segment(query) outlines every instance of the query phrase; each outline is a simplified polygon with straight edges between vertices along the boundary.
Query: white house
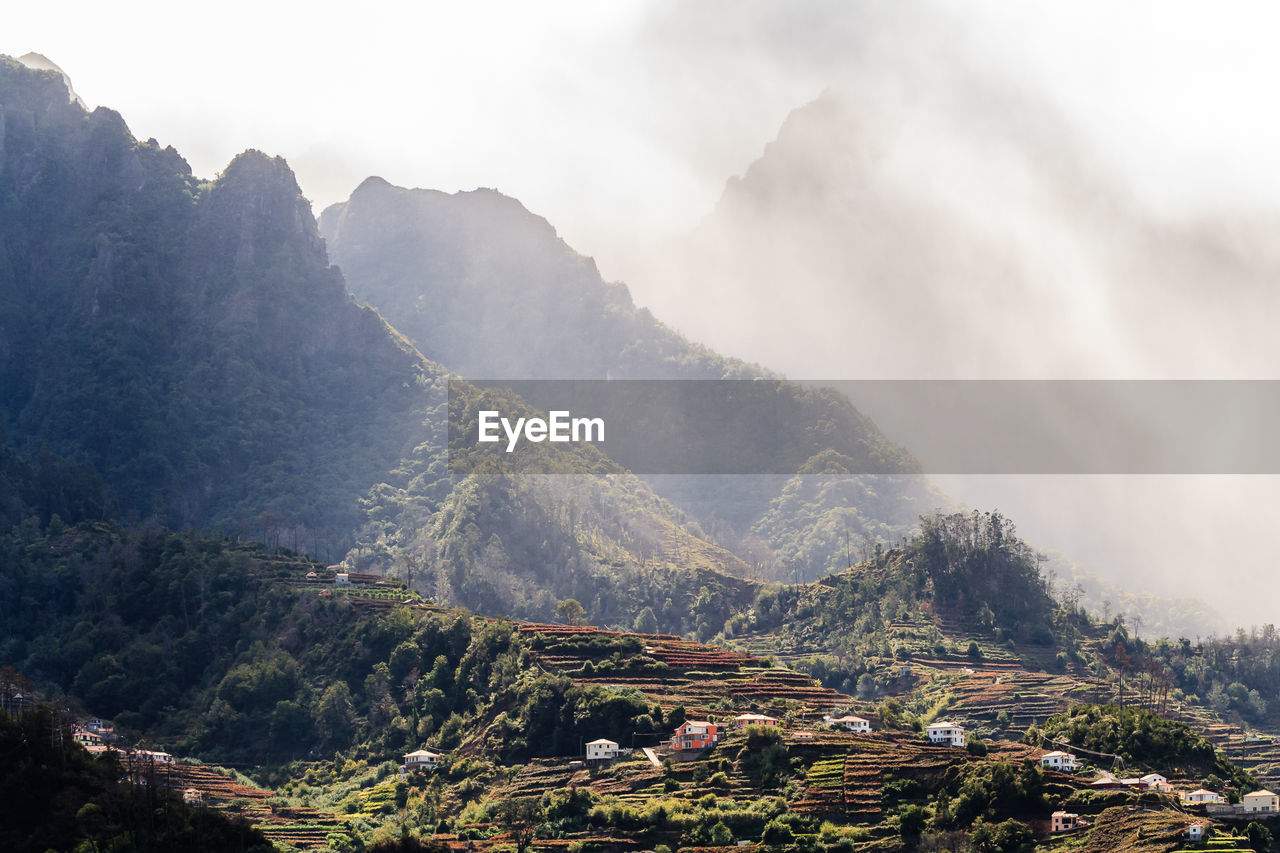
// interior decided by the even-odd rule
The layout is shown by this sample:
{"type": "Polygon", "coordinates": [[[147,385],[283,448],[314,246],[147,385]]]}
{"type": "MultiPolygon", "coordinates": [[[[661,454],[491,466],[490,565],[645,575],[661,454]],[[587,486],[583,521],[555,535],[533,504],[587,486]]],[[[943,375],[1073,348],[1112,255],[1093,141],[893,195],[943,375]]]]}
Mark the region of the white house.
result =
{"type": "Polygon", "coordinates": [[[349,573],[340,572],[335,574],[334,579],[334,585],[350,585],[350,578],[349,573]]]}
{"type": "Polygon", "coordinates": [[[1151,773],[1141,777],[1139,781],[1147,786],[1148,789],[1160,792],[1168,792],[1172,790],[1172,786],[1168,782],[1167,778],[1160,774],[1156,773],[1151,773]]]}
{"type": "Polygon", "coordinates": [[[1040,762],[1043,768],[1058,770],[1068,772],[1074,772],[1077,768],[1077,758],[1072,754],[1061,751],[1052,751],[1041,756],[1040,762]]]}
{"type": "Polygon", "coordinates": [[[430,750],[420,749],[403,755],[404,762],[401,769],[402,775],[421,770],[435,770],[441,754],[430,750]]]}
{"type": "Polygon", "coordinates": [[[188,788],[183,791],[183,802],[190,805],[197,805],[201,804],[203,798],[201,792],[195,788],[188,788]]]}
{"type": "Polygon", "coordinates": [[[780,727],[780,721],[776,718],[765,715],[749,713],[735,716],[735,724],[737,728],[742,729],[752,725],[774,727],[780,727]]]}
{"type": "Polygon", "coordinates": [[[846,715],[839,717],[834,717],[828,716],[824,717],[824,721],[827,725],[835,727],[843,727],[850,731],[858,733],[868,733],[872,731],[870,722],[863,718],[853,715],[846,715]]]}
{"type": "Polygon", "coordinates": [[[1221,803],[1225,802],[1224,798],[1219,794],[1205,789],[1199,789],[1192,792],[1182,794],[1182,802],[1186,804],[1198,804],[1221,803]]]}
{"type": "Polygon", "coordinates": [[[944,720],[929,725],[926,729],[927,736],[931,743],[959,747],[963,747],[965,743],[965,732],[964,727],[956,723],[944,720]]]}
{"type": "Polygon", "coordinates": [[[1275,813],[1280,812],[1280,797],[1268,790],[1264,789],[1245,794],[1241,799],[1240,811],[1247,813],[1275,813]]]}
{"type": "Polygon", "coordinates": [[[586,743],[586,760],[612,760],[617,758],[619,753],[619,743],[603,738],[586,743]]]}
{"type": "Polygon", "coordinates": [[[174,760],[173,756],[167,752],[142,749],[138,749],[129,754],[129,760],[133,762],[140,762],[144,763],[149,762],[157,764],[173,764],[174,760]]]}
{"type": "Polygon", "coordinates": [[[1185,832],[1187,840],[1193,842],[1200,842],[1204,840],[1205,834],[1205,824],[1196,822],[1188,825],[1185,832]]]}

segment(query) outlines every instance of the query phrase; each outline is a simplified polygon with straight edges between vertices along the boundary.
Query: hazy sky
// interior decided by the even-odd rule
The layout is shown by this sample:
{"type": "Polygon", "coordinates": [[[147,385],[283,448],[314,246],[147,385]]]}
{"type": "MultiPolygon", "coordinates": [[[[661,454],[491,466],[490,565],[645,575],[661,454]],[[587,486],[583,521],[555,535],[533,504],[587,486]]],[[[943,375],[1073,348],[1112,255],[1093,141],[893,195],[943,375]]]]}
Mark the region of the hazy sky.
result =
{"type": "Polygon", "coordinates": [[[162,2],[15,4],[5,12],[0,52],[42,52],[65,69],[86,101],[119,109],[137,136],[176,146],[200,175],[213,176],[240,150],[254,146],[289,159],[306,193],[319,207],[343,199],[362,178],[375,173],[401,185],[453,190],[494,185],[549,219],[576,249],[595,256],[608,277],[625,277],[632,257],[691,227],[710,211],[726,180],[757,158],[788,112],[856,71],[859,57],[931,64],[982,61],[1056,100],[1144,190],[1165,200],[1204,196],[1274,203],[1280,194],[1280,115],[1270,106],[1280,74],[1280,51],[1274,50],[1280,7],[1270,3],[1098,2],[751,2],[664,3],[629,0],[541,3],[254,3],[234,1],[214,5],[162,2]]]}
{"type": "MultiPolygon", "coordinates": [[[[990,73],[1054,108],[1094,150],[1090,155],[1162,215],[1192,207],[1256,207],[1274,216],[1280,196],[1280,114],[1273,107],[1280,70],[1280,4],[1261,2],[1224,3],[970,0],[641,2],[636,0],[478,3],[251,3],[235,0],[215,5],[163,2],[10,4],[0,31],[0,53],[43,53],[67,71],[84,100],[119,110],[137,136],[175,146],[202,176],[214,176],[236,153],[251,147],[287,157],[316,208],[344,199],[363,178],[375,173],[396,184],[452,191],[494,186],[549,220],[575,249],[595,257],[606,277],[628,279],[641,303],[657,301],[658,286],[644,280],[645,260],[708,216],[729,179],[758,159],[789,113],[829,89],[848,89],[869,68],[889,67],[905,87],[990,73]]],[[[1082,481],[1007,487],[1001,504],[1040,543],[1162,589],[1193,590],[1206,569],[1232,569],[1258,579],[1267,593],[1236,605],[1241,619],[1273,622],[1274,579],[1269,534],[1280,483],[1247,479],[1239,483],[1128,481],[1104,498],[1082,481]],[[1035,505],[1050,490],[1059,500],[1035,505]]],[[[826,370],[785,364],[797,376],[826,370]]],[[[911,99],[907,89],[883,96],[911,99]]]]}

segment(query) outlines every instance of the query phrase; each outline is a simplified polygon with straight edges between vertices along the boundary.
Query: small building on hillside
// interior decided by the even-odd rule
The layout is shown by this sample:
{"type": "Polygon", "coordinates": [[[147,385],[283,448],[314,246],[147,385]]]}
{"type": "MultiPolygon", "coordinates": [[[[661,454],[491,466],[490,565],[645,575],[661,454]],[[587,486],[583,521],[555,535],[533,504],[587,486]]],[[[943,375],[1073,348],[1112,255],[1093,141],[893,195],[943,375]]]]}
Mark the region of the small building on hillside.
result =
{"type": "Polygon", "coordinates": [[[1185,830],[1186,839],[1191,842],[1200,842],[1205,840],[1205,824],[1200,822],[1196,822],[1188,825],[1185,830]]]}
{"type": "Polygon", "coordinates": [[[195,788],[188,788],[183,791],[183,802],[189,805],[197,805],[201,804],[203,798],[201,792],[195,788]]]}
{"type": "Polygon", "coordinates": [[[1240,811],[1244,813],[1267,813],[1274,814],[1280,811],[1280,797],[1268,790],[1262,789],[1241,796],[1240,811]]]}
{"type": "Polygon", "coordinates": [[[675,730],[674,734],[670,741],[672,749],[676,751],[692,751],[708,749],[718,742],[718,728],[716,724],[706,721],[688,720],[675,730]]]}
{"type": "Polygon", "coordinates": [[[173,764],[174,760],[173,756],[167,752],[154,750],[138,749],[129,753],[129,761],[137,763],[173,764]]]}
{"type": "Polygon", "coordinates": [[[586,760],[613,760],[617,758],[619,754],[619,743],[603,738],[586,743],[586,760]]]}
{"type": "Polygon", "coordinates": [[[1072,754],[1062,751],[1051,751],[1041,756],[1040,763],[1043,768],[1057,770],[1067,772],[1074,772],[1077,768],[1077,758],[1072,754]]]}
{"type": "Polygon", "coordinates": [[[870,722],[866,719],[853,715],[845,715],[840,717],[834,717],[828,716],[824,717],[824,722],[828,725],[834,727],[842,727],[852,732],[859,733],[869,733],[872,731],[870,722]]]}
{"type": "Polygon", "coordinates": [[[735,718],[735,724],[738,729],[743,729],[752,725],[774,727],[780,727],[781,723],[778,719],[766,715],[749,713],[740,715],[735,718]]]}
{"type": "Polygon", "coordinates": [[[74,741],[84,747],[93,746],[99,746],[103,744],[103,738],[97,732],[85,729],[75,729],[73,733],[73,737],[74,741]]]}
{"type": "Polygon", "coordinates": [[[965,747],[965,731],[964,727],[954,722],[944,720],[926,726],[926,735],[931,743],[959,747],[965,747]]]}
{"type": "Polygon", "coordinates": [[[318,574],[314,570],[306,572],[305,579],[308,581],[314,581],[318,579],[318,574]]]}
{"type": "Polygon", "coordinates": [[[403,755],[404,762],[401,769],[401,776],[418,771],[435,771],[442,754],[426,749],[420,749],[403,755]]]}
{"type": "Polygon", "coordinates": [[[1184,804],[1208,804],[1213,803],[1218,804],[1226,802],[1220,794],[1202,788],[1191,792],[1185,792],[1181,795],[1181,799],[1184,804]]]}
{"type": "Polygon", "coordinates": [[[351,581],[349,573],[343,572],[339,572],[334,575],[334,585],[349,585],[351,581]]]}
{"type": "Polygon", "coordinates": [[[1078,814],[1059,810],[1055,812],[1051,815],[1051,833],[1059,833],[1073,830],[1082,825],[1078,814]]]}
{"type": "Polygon", "coordinates": [[[1146,785],[1147,789],[1165,793],[1172,791],[1172,787],[1169,783],[1167,778],[1158,773],[1151,773],[1141,777],[1139,781],[1146,785]]]}

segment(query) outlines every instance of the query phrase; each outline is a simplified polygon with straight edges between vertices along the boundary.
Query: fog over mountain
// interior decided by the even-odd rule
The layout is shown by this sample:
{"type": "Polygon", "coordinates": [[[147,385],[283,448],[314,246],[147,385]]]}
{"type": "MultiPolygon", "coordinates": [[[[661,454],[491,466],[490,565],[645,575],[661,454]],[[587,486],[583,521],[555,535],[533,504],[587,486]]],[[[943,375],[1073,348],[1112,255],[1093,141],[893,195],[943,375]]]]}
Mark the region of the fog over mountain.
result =
{"type": "MultiPolygon", "coordinates": [[[[1156,208],[1043,96],[979,63],[946,65],[946,74],[883,54],[789,116],[760,156],[740,177],[730,178],[718,203],[689,235],[652,254],[630,281],[639,298],[682,331],[730,354],[757,360],[797,378],[1063,379],[1272,378],[1277,346],[1267,327],[1277,307],[1280,254],[1270,240],[1276,213],[1247,207],[1156,208]]],[[[971,505],[1003,507],[1034,542],[1061,551],[1113,581],[1158,591],[1197,594],[1246,620],[1274,620],[1265,598],[1199,582],[1206,570],[1230,570],[1256,588],[1279,592],[1261,536],[1280,487],[1272,477],[1067,477],[940,477],[940,484],[971,505]]]]}
{"type": "MultiPolygon", "coordinates": [[[[963,15],[931,2],[560,4],[556,9],[506,7],[508,28],[491,27],[492,9],[389,10],[298,19],[287,10],[231,5],[198,21],[157,8],[137,27],[108,7],[77,9],[78,27],[65,27],[65,12],[36,4],[12,10],[2,48],[16,56],[34,48],[74,74],[87,101],[121,108],[140,137],[154,136],[185,154],[195,174],[213,175],[239,152],[252,146],[285,155],[317,210],[375,173],[398,185],[452,191],[492,186],[548,220],[608,281],[624,281],[639,308],[690,340],[795,377],[1268,377],[1276,253],[1267,238],[1280,194],[1280,124],[1264,107],[1276,63],[1268,3],[1236,3],[1227,14],[1171,2],[1043,4],[1033,9],[976,0],[963,15]],[[341,72],[317,76],[315,57],[345,56],[341,72]],[[229,43],[255,63],[224,62],[229,43]]],[[[1029,538],[1118,580],[1192,593],[1203,570],[1238,573],[1242,584],[1218,584],[1211,593],[1244,621],[1275,621],[1264,602],[1274,597],[1265,543],[1277,490],[1267,477],[942,483],[971,505],[1000,505],[1029,538]],[[1231,589],[1261,583],[1273,595],[1231,599],[1231,589]]]]}

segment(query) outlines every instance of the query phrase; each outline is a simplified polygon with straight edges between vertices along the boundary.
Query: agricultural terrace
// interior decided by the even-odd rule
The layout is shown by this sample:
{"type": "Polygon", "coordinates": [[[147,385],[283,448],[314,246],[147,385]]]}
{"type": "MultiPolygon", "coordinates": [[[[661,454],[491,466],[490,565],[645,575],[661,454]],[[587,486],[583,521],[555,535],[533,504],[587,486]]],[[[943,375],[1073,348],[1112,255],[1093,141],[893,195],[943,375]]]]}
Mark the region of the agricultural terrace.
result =
{"type": "Polygon", "coordinates": [[[850,697],[820,685],[811,677],[746,654],[667,635],[630,634],[596,628],[522,623],[518,630],[529,637],[536,661],[545,669],[569,675],[575,682],[605,687],[634,688],[666,710],[682,705],[690,717],[710,715],[735,708],[770,705],[790,709],[800,716],[816,716],[852,702],[850,697]]]}

